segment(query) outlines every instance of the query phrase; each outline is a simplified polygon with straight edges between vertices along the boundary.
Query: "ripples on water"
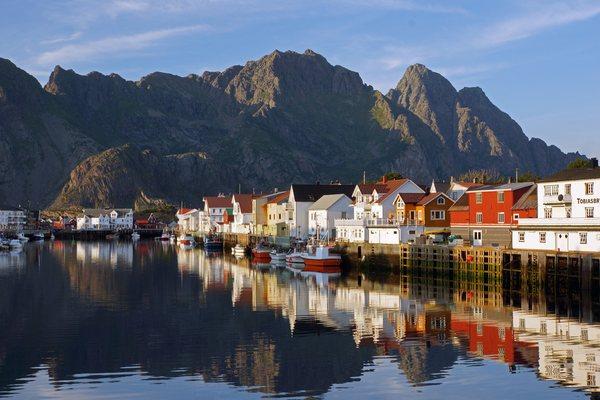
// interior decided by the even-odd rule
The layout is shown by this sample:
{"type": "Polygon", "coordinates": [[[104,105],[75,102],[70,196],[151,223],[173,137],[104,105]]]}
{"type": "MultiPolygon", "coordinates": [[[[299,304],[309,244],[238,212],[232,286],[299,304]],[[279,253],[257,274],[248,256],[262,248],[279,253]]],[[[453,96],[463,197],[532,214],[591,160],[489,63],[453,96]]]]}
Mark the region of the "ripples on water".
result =
{"type": "Polygon", "coordinates": [[[40,244],[29,243],[21,253],[0,253],[0,397],[35,398],[133,398],[298,397],[357,398],[366,397],[465,398],[568,398],[593,396],[600,381],[600,338],[598,281],[590,277],[550,278],[541,290],[533,282],[511,282],[490,277],[454,279],[444,275],[421,271],[368,279],[355,268],[336,276],[253,267],[247,259],[237,260],[228,256],[207,256],[201,249],[185,250],[155,242],[57,242],[40,244]]]}

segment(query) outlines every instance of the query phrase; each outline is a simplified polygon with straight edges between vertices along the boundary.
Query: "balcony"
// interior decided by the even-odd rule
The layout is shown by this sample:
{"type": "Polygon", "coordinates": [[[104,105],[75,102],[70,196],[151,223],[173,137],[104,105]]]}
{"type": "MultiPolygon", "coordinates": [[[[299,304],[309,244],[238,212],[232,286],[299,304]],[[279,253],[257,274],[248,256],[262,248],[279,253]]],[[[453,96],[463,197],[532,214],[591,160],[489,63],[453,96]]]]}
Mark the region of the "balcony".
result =
{"type": "Polygon", "coordinates": [[[543,204],[551,205],[552,204],[558,205],[567,204],[571,204],[572,202],[572,196],[569,194],[558,194],[554,195],[544,195],[543,200],[543,204]]]}

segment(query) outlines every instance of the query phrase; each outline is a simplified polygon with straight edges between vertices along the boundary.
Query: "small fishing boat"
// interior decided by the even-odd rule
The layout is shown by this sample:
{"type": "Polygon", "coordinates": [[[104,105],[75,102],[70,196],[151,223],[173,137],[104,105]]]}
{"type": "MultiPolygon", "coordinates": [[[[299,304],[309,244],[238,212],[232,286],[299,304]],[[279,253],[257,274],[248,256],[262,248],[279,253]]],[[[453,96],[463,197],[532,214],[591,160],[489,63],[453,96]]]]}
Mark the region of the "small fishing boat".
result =
{"type": "Polygon", "coordinates": [[[305,265],[304,271],[325,272],[334,272],[338,271],[341,265],[341,256],[338,254],[332,254],[329,247],[324,245],[320,245],[301,256],[305,265]]]}
{"type": "Polygon", "coordinates": [[[270,254],[271,250],[269,248],[262,244],[258,244],[254,249],[253,247],[252,254],[253,258],[256,262],[260,262],[269,263],[271,259],[270,254]]]}
{"type": "Polygon", "coordinates": [[[141,235],[139,233],[135,232],[133,232],[131,236],[131,239],[134,241],[136,241],[140,239],[141,235]]]}
{"type": "Polygon", "coordinates": [[[178,243],[183,246],[194,246],[196,243],[194,238],[192,235],[182,234],[178,239],[178,243]]]}
{"type": "Polygon", "coordinates": [[[222,239],[215,235],[208,235],[204,237],[204,246],[205,250],[210,251],[222,251],[223,249],[223,244],[222,239]]]}
{"type": "Polygon", "coordinates": [[[168,232],[164,231],[161,236],[156,238],[157,240],[161,241],[166,242],[170,240],[170,236],[171,236],[168,232]]]}
{"type": "Polygon", "coordinates": [[[17,235],[17,239],[22,242],[24,243],[25,242],[29,241],[29,237],[28,239],[23,233],[18,233],[17,235]]]}
{"type": "Polygon", "coordinates": [[[294,250],[292,250],[286,254],[285,259],[287,263],[292,264],[304,264],[304,261],[302,257],[304,253],[294,250]]]}
{"type": "Polygon", "coordinates": [[[272,263],[285,263],[287,254],[283,252],[279,252],[276,250],[274,250],[270,252],[270,258],[272,263]]]}
{"type": "Polygon", "coordinates": [[[33,241],[43,241],[45,238],[44,234],[41,232],[38,232],[34,233],[31,239],[33,241]]]}

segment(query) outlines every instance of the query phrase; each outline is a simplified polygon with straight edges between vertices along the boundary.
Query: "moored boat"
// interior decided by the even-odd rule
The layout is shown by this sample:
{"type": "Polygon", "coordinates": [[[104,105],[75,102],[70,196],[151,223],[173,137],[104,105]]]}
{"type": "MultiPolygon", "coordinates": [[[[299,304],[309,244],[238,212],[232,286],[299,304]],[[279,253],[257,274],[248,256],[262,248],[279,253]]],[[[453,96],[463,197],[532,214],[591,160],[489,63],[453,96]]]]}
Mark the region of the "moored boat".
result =
{"type": "Polygon", "coordinates": [[[282,263],[286,261],[286,258],[287,254],[282,252],[279,252],[275,250],[274,250],[270,252],[270,258],[272,263],[282,263]]]}
{"type": "Polygon", "coordinates": [[[17,239],[12,239],[8,242],[8,246],[12,249],[19,249],[23,247],[23,245],[21,241],[17,239]]]}
{"type": "Polygon", "coordinates": [[[331,254],[329,246],[319,245],[312,251],[303,254],[302,256],[305,266],[304,271],[322,272],[339,271],[341,264],[341,256],[338,254],[331,254]]]}
{"type": "Polygon", "coordinates": [[[271,259],[270,254],[271,250],[265,246],[261,244],[259,244],[254,248],[252,250],[252,255],[254,260],[258,262],[260,262],[269,263],[271,259]]]}
{"type": "Polygon", "coordinates": [[[204,237],[204,249],[208,251],[222,251],[223,249],[223,244],[222,239],[215,235],[209,235],[204,237]]]}
{"type": "Polygon", "coordinates": [[[191,235],[183,234],[185,235],[181,235],[178,239],[178,243],[183,246],[194,246],[196,243],[194,237],[191,235]]]}
{"type": "Polygon", "coordinates": [[[304,253],[294,250],[290,251],[287,255],[286,253],[285,259],[288,264],[304,264],[304,259],[303,261],[302,255],[306,253],[304,253]]]}
{"type": "Polygon", "coordinates": [[[115,234],[110,234],[106,235],[106,239],[109,240],[115,240],[119,238],[119,234],[117,233],[113,233],[115,234]]]}
{"type": "Polygon", "coordinates": [[[141,235],[139,233],[135,232],[133,232],[131,236],[131,239],[134,241],[136,241],[140,239],[141,235]]]}
{"type": "Polygon", "coordinates": [[[24,243],[25,242],[29,241],[29,237],[28,239],[23,233],[19,233],[18,235],[17,233],[17,239],[22,242],[24,243]]]}

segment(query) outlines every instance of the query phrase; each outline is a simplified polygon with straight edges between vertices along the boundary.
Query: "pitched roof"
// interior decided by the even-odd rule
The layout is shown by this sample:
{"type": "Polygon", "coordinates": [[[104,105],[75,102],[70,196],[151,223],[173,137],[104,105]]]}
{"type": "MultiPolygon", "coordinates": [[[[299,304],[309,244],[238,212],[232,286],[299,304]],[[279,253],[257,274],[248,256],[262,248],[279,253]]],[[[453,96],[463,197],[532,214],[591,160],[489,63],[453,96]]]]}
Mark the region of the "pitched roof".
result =
{"type": "Polygon", "coordinates": [[[539,181],[540,182],[547,182],[566,181],[575,180],[596,179],[600,178],[600,168],[577,168],[575,169],[566,169],[549,176],[539,181]]]}
{"type": "Polygon", "coordinates": [[[407,179],[398,179],[394,180],[388,181],[385,183],[387,191],[376,201],[376,203],[380,203],[384,202],[387,198],[393,195],[395,190],[399,188],[409,180],[407,179]]]}
{"type": "Polygon", "coordinates": [[[375,189],[379,193],[386,192],[387,190],[387,186],[385,183],[379,182],[377,183],[372,183],[358,184],[359,190],[360,188],[361,193],[366,194],[364,193],[371,194],[375,189]]]}
{"type": "Polygon", "coordinates": [[[128,213],[132,213],[132,209],[120,208],[112,208],[102,209],[96,208],[98,209],[84,209],[82,210],[82,214],[90,217],[98,217],[101,215],[107,215],[115,211],[117,212],[118,217],[121,217],[128,213]]]}
{"type": "Polygon", "coordinates": [[[454,181],[453,184],[462,186],[468,188],[475,187],[484,186],[484,184],[475,182],[461,181],[454,181]]]}
{"type": "Polygon", "coordinates": [[[435,185],[435,188],[436,192],[446,192],[450,189],[451,185],[451,183],[442,181],[434,181],[431,187],[432,189],[435,185]]]}
{"type": "Polygon", "coordinates": [[[415,204],[421,200],[425,195],[426,194],[420,193],[399,193],[397,196],[402,199],[402,201],[406,204],[415,204]]]}
{"type": "Polygon", "coordinates": [[[232,202],[234,201],[240,204],[240,211],[243,213],[252,213],[252,203],[253,195],[251,194],[234,194],[232,197],[232,202]]]}
{"type": "Polygon", "coordinates": [[[335,204],[342,199],[346,198],[350,203],[351,199],[344,194],[333,194],[331,195],[325,195],[323,196],[309,207],[309,210],[327,210],[335,204]]]}
{"type": "Polygon", "coordinates": [[[537,185],[533,184],[531,188],[522,195],[512,207],[513,210],[520,210],[537,209],[537,185]]]}
{"type": "Polygon", "coordinates": [[[431,193],[425,196],[419,200],[418,205],[425,205],[440,196],[445,197],[446,201],[450,201],[454,205],[454,201],[448,197],[445,193],[441,192],[436,192],[438,193],[431,193]]]}
{"type": "Polygon", "coordinates": [[[196,210],[197,209],[181,208],[177,211],[178,216],[179,215],[183,215],[191,212],[196,210]]]}
{"type": "Polygon", "coordinates": [[[349,185],[329,184],[325,185],[317,184],[292,184],[291,189],[294,195],[294,200],[297,202],[315,202],[324,195],[331,194],[344,194],[350,198],[351,198],[355,185],[349,185]]]}
{"type": "Polygon", "coordinates": [[[467,190],[470,192],[497,191],[512,191],[521,189],[526,188],[534,184],[533,182],[522,182],[518,183],[508,183],[497,185],[485,185],[478,187],[472,187],[467,190]]]}
{"type": "Polygon", "coordinates": [[[203,199],[206,205],[210,208],[223,208],[231,206],[231,200],[232,200],[231,196],[207,196],[203,198],[203,199]]]}
{"type": "Polygon", "coordinates": [[[468,196],[466,195],[462,195],[449,209],[449,211],[457,211],[468,210],[469,208],[468,196]]]}
{"type": "Polygon", "coordinates": [[[285,191],[278,194],[272,198],[267,202],[270,204],[279,204],[284,202],[288,200],[290,192],[289,191],[285,191]]]}

